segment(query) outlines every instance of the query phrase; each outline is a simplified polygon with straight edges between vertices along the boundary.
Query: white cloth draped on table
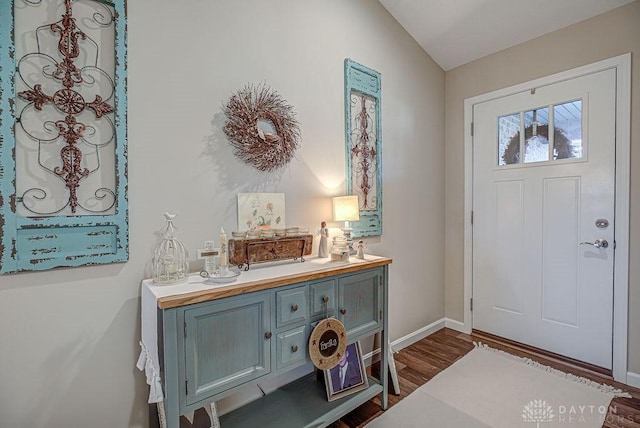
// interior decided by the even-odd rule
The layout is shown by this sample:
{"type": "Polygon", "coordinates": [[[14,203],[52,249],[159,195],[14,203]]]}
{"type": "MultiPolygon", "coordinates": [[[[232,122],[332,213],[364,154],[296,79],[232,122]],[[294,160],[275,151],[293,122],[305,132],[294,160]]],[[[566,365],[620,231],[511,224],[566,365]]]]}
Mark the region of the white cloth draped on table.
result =
{"type": "Polygon", "coordinates": [[[157,339],[157,323],[158,311],[157,302],[158,296],[151,289],[151,285],[149,280],[143,282],[141,293],[141,310],[142,322],[141,343],[140,341],[141,351],[137,363],[137,368],[145,373],[146,377],[146,381],[150,388],[148,403],[158,403],[163,402],[164,398],[161,381],[160,374],[157,339]]]}
{"type": "Polygon", "coordinates": [[[140,342],[141,352],[136,365],[139,370],[145,372],[146,377],[146,381],[150,388],[148,403],[155,403],[162,402],[164,398],[159,373],[159,369],[155,364],[148,350],[142,341],[140,342]]]}

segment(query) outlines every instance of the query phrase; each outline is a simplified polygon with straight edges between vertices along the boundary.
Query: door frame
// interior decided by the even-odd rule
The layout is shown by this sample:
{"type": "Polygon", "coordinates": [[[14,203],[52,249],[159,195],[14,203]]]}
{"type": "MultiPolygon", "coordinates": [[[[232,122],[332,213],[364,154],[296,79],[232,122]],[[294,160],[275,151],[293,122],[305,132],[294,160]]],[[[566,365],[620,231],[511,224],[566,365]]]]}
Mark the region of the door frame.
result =
{"type": "Polygon", "coordinates": [[[608,69],[616,69],[616,87],[615,198],[615,225],[614,238],[616,246],[614,256],[613,331],[613,377],[617,381],[627,384],[628,334],[628,312],[629,228],[630,189],[631,69],[631,53],[622,55],[484,94],[469,98],[464,100],[464,169],[465,173],[464,198],[464,332],[471,333],[472,325],[471,299],[473,294],[472,276],[473,272],[473,236],[472,229],[473,189],[473,140],[472,129],[474,105],[540,87],[546,86],[608,69]]]}

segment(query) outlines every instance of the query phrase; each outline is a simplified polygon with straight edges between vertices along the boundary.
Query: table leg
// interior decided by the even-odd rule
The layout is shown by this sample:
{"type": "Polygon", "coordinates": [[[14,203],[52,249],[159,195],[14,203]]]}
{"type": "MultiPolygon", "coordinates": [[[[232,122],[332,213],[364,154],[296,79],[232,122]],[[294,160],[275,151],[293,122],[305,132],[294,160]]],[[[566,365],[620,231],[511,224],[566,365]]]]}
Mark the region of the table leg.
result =
{"type": "Polygon", "coordinates": [[[167,428],[167,422],[165,410],[164,406],[164,402],[160,402],[156,403],[157,407],[159,422],[160,428],[167,428]]]}
{"type": "Polygon", "coordinates": [[[391,392],[395,395],[400,395],[400,389],[398,377],[397,373],[393,354],[393,350],[390,344],[388,346],[388,361],[389,371],[391,383],[391,392]]]}
{"type": "Polygon", "coordinates": [[[218,415],[217,406],[215,402],[211,402],[210,404],[209,402],[209,415],[211,423],[211,428],[220,428],[220,424],[218,415]]]}
{"type": "MultiPolygon", "coordinates": [[[[389,392],[395,395],[400,395],[400,391],[399,382],[392,349],[390,343],[387,343],[387,360],[390,379],[391,382],[389,392]]],[[[382,353],[382,348],[380,344],[380,333],[376,333],[374,337],[373,348],[374,349],[380,348],[382,353]]]]}

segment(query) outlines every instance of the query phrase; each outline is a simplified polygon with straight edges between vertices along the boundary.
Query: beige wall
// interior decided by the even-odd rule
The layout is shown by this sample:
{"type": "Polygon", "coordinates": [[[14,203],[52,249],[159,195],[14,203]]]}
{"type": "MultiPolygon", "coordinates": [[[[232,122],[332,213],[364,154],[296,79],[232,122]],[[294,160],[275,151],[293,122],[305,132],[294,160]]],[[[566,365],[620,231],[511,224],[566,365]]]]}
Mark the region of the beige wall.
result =
{"type": "Polygon", "coordinates": [[[143,375],[134,368],[139,350],[139,290],[165,210],[181,211],[175,222],[193,258],[205,239],[215,238],[221,225],[229,231],[236,229],[236,193],[258,191],[285,192],[288,224],[315,227],[330,216],[330,196],[344,193],[343,59],[349,57],[382,73],[384,236],[369,241],[368,252],[394,257],[390,275],[390,332],[392,341],[444,317],[444,120],[444,72],[430,59],[378,2],[367,0],[293,1],[289,0],[183,1],[128,1],[129,59],[129,149],[130,257],[129,263],[0,276],[0,426],[14,428],[147,427],[147,388],[143,375]],[[246,84],[266,81],[295,107],[304,138],[296,159],[280,174],[268,177],[240,164],[232,154],[222,132],[221,104],[236,90],[246,84]]]}
{"type": "Polygon", "coordinates": [[[640,256],[640,141],[640,122],[638,115],[640,108],[640,2],[636,1],[623,7],[459,67],[446,73],[446,170],[445,174],[446,190],[445,216],[446,220],[445,259],[445,285],[446,317],[463,321],[463,260],[464,166],[463,103],[467,98],[632,51],[632,93],[630,254],[629,355],[629,370],[640,374],[640,286],[640,266],[637,262],[640,256]]]}

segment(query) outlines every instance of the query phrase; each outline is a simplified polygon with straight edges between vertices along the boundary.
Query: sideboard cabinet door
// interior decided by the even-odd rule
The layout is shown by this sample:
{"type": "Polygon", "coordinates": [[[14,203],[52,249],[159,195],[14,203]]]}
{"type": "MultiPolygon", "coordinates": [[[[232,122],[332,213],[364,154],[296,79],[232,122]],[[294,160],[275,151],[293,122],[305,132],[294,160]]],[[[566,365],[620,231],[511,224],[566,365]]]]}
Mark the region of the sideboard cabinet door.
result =
{"type": "Polygon", "coordinates": [[[220,301],[196,308],[185,310],[184,316],[186,333],[185,346],[185,370],[187,385],[187,395],[186,404],[190,405],[219,393],[270,373],[271,369],[270,353],[271,345],[270,319],[271,313],[269,293],[259,293],[254,295],[246,296],[242,300],[220,301]]]}
{"type": "Polygon", "coordinates": [[[345,326],[350,341],[354,338],[358,337],[382,327],[382,272],[379,268],[339,278],[338,284],[339,310],[338,316],[345,326]]]}

